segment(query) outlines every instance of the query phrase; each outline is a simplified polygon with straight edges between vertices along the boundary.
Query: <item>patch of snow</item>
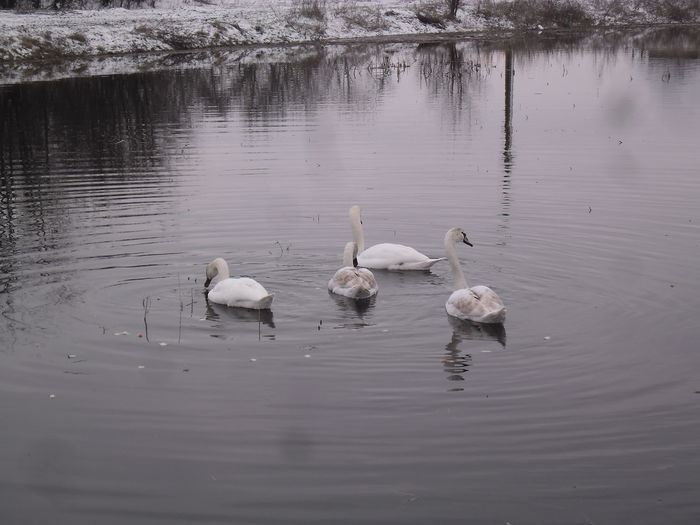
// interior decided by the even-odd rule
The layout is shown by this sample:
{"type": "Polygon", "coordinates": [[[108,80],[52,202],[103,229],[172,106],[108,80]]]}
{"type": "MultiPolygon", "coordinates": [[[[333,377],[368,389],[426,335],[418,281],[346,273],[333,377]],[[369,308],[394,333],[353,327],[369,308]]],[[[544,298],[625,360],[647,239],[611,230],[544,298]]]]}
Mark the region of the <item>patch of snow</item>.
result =
{"type": "MultiPolygon", "coordinates": [[[[476,3],[464,2],[455,20],[446,21],[443,29],[420,22],[415,11],[426,2],[405,0],[321,0],[326,15],[320,19],[307,17],[301,12],[301,0],[221,0],[204,5],[193,0],[161,0],[155,8],[125,9],[121,8],[23,13],[0,11],[0,84],[17,81],[28,69],[35,73],[42,69],[83,69],[89,57],[100,57],[89,61],[94,66],[95,60],[105,66],[104,70],[119,69],[120,57],[131,55],[129,62],[153,63],[160,59],[156,56],[133,56],[134,54],[214,48],[233,48],[252,45],[263,46],[308,42],[331,42],[403,35],[473,32],[495,27],[508,27],[500,20],[487,21],[476,13],[476,3]],[[28,65],[42,60],[40,68],[28,65]]],[[[642,14],[636,22],[654,22],[642,14]]]]}
{"type": "Polygon", "coordinates": [[[30,13],[0,12],[0,61],[103,55],[253,44],[275,44],[340,39],[363,38],[382,35],[474,30],[485,25],[465,9],[458,20],[451,23],[443,30],[418,22],[413,3],[381,0],[345,2],[339,0],[325,2],[326,17],[320,20],[303,16],[298,0],[255,1],[251,0],[230,0],[211,5],[178,2],[161,3],[156,9],[107,9],[30,13]]]}
{"type": "MultiPolygon", "coordinates": [[[[31,13],[0,12],[0,61],[9,61],[131,53],[227,46],[246,44],[274,44],[409,33],[422,33],[436,30],[418,22],[410,3],[388,4],[384,1],[326,3],[326,19],[319,20],[303,16],[300,12],[299,3],[287,0],[268,2],[236,0],[214,5],[182,4],[151,9],[105,9],[31,13]],[[367,18],[377,20],[376,24],[366,23],[367,18]],[[361,13],[351,17],[353,11],[361,13]],[[396,14],[384,15],[388,11],[396,14]]],[[[468,23],[452,24],[451,30],[475,29],[475,25],[471,19],[468,23]]]]}

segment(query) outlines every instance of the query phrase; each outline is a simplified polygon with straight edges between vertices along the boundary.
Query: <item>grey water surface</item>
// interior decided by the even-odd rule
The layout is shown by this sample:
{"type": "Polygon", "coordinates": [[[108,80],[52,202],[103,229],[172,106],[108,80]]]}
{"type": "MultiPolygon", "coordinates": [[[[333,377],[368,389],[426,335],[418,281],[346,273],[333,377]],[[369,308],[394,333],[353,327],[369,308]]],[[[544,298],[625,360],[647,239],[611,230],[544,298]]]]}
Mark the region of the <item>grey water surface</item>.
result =
{"type": "Polygon", "coordinates": [[[0,521],[4,524],[311,524],[700,524],[700,59],[700,31],[688,28],[561,38],[542,36],[515,40],[282,48],[231,56],[220,50],[197,56],[206,66],[178,54],[162,71],[0,86],[0,521]],[[443,308],[453,286],[447,262],[426,273],[376,272],[380,293],[370,302],[355,303],[330,296],[325,288],[351,235],[347,209],[360,204],[367,242],[404,242],[432,256],[444,256],[443,235],[452,226],[464,227],[475,247],[457,247],[470,284],[489,284],[509,308],[504,326],[487,327],[450,321],[443,308]],[[253,276],[275,294],[272,311],[260,313],[208,305],[203,290],[205,264],[218,255],[227,259],[234,275],[253,276]]]}

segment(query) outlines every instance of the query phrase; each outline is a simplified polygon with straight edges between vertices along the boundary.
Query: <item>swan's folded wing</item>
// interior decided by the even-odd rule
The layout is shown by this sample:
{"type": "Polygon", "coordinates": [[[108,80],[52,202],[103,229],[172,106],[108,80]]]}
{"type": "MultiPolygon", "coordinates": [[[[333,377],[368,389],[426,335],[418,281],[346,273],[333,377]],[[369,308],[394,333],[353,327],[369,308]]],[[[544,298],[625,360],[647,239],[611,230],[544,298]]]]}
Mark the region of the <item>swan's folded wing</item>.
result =
{"type": "Polygon", "coordinates": [[[446,303],[446,310],[448,314],[458,318],[477,322],[490,323],[499,323],[504,321],[505,317],[506,309],[502,301],[494,291],[485,286],[476,286],[470,289],[460,289],[453,292],[446,303]]]}
{"type": "Polygon", "coordinates": [[[435,263],[444,258],[432,259],[412,248],[404,245],[388,243],[383,243],[372,246],[358,255],[358,264],[363,267],[379,269],[408,270],[419,270],[428,269],[435,263]]]}
{"type": "Polygon", "coordinates": [[[268,308],[272,300],[272,296],[268,292],[261,284],[254,280],[249,278],[229,278],[218,283],[209,293],[208,298],[214,302],[227,305],[248,308],[268,308]]]}

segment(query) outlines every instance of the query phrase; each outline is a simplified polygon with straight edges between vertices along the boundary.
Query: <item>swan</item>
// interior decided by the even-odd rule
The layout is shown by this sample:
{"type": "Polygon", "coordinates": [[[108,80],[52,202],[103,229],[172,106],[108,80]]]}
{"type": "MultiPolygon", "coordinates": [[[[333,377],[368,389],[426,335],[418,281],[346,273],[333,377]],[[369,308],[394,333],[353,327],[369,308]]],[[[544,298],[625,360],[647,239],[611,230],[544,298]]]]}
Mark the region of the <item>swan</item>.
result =
{"type": "Polygon", "coordinates": [[[378,285],[371,271],[365,268],[357,268],[357,244],[352,241],[347,243],[344,250],[343,263],[344,267],[340,268],[329,281],[328,288],[332,293],[355,299],[362,299],[371,297],[378,293],[378,285]]]}
{"type": "Polygon", "coordinates": [[[354,204],[349,211],[354,241],[357,245],[359,254],[357,258],[359,265],[367,268],[395,270],[428,270],[433,264],[445,258],[430,258],[411,247],[399,244],[387,243],[378,244],[364,249],[364,237],[361,218],[361,208],[354,204]]]}
{"type": "Polygon", "coordinates": [[[219,257],[210,262],[206,268],[206,275],[205,288],[207,288],[215,277],[219,279],[207,293],[207,299],[213,302],[227,306],[261,310],[270,308],[273,297],[263,286],[253,279],[244,277],[240,278],[230,278],[229,269],[225,260],[219,257]]]}
{"type": "Polygon", "coordinates": [[[479,323],[502,323],[505,319],[506,309],[503,302],[497,294],[487,286],[479,285],[469,288],[460,265],[455,247],[455,243],[463,243],[472,246],[462,228],[451,228],[445,235],[444,242],[452,272],[455,279],[457,288],[450,296],[445,305],[447,313],[454,317],[479,323]]]}

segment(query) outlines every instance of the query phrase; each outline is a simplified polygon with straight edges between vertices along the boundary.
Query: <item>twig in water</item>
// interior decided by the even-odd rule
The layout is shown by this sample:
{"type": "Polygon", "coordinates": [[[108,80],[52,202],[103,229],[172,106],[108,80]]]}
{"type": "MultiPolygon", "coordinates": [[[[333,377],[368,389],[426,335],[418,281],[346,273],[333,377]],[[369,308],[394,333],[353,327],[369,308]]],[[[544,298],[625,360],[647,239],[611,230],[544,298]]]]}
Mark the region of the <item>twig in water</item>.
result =
{"type": "Polygon", "coordinates": [[[181,342],[182,320],[182,313],[184,308],[184,304],[182,299],[180,279],[180,275],[178,273],[178,292],[180,308],[179,309],[179,316],[178,339],[178,344],[182,343],[181,342]]]}
{"type": "Polygon", "coordinates": [[[289,253],[291,247],[291,243],[287,245],[287,246],[285,249],[279,241],[275,241],[273,244],[277,245],[280,250],[280,254],[279,257],[281,257],[284,255],[285,251],[288,253],[289,253]]]}
{"type": "Polygon", "coordinates": [[[150,309],[151,304],[151,300],[149,295],[143,299],[142,303],[144,310],[144,315],[143,320],[144,318],[145,334],[146,340],[149,341],[148,329],[147,320],[147,315],[150,309]]]}

